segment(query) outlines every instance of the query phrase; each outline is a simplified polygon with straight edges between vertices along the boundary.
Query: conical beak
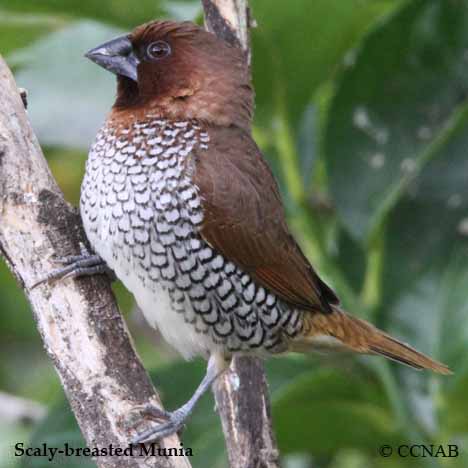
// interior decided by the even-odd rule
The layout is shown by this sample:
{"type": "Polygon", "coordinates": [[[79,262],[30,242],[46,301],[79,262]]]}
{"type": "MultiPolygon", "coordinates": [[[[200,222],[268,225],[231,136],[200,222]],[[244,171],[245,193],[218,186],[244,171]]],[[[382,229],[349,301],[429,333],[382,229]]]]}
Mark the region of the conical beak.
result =
{"type": "Polygon", "coordinates": [[[122,36],[107,42],[87,52],[84,56],[105,69],[115,74],[127,77],[137,82],[138,77],[137,68],[139,61],[134,52],[133,47],[128,37],[129,36],[122,36]]]}

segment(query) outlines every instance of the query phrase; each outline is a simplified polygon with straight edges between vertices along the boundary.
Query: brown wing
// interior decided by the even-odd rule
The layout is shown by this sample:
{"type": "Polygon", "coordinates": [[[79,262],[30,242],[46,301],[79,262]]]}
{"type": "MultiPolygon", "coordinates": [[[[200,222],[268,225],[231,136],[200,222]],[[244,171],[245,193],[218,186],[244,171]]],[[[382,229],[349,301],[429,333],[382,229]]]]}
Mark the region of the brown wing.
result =
{"type": "Polygon", "coordinates": [[[241,130],[231,127],[210,132],[209,151],[197,154],[194,181],[200,189],[205,215],[201,233],[204,239],[215,249],[225,257],[240,267],[256,281],[288,303],[309,310],[331,312],[330,304],[338,304],[339,301],[335,294],[317,275],[288,230],[277,184],[268,166],[251,136],[241,130]]]}

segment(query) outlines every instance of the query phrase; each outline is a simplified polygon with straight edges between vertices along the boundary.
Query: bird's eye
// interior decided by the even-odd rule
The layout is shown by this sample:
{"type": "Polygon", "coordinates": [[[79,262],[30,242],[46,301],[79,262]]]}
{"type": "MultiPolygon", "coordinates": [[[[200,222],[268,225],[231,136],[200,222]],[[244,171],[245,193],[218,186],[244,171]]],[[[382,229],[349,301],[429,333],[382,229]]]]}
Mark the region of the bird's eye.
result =
{"type": "Polygon", "coordinates": [[[159,60],[169,55],[171,51],[170,45],[166,42],[162,41],[157,41],[152,43],[148,46],[146,50],[148,58],[152,60],[159,60]]]}

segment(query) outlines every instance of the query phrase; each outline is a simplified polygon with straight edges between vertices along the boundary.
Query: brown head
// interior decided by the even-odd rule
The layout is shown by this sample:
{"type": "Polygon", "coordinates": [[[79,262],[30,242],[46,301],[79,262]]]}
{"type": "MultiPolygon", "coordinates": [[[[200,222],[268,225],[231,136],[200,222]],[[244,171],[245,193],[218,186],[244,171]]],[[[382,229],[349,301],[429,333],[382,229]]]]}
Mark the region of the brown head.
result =
{"type": "Polygon", "coordinates": [[[110,41],[89,51],[86,56],[104,68],[116,74],[118,78],[117,96],[113,113],[130,110],[134,112],[150,112],[174,119],[199,119],[215,125],[235,125],[248,129],[252,114],[253,93],[250,82],[250,73],[243,53],[240,49],[229,45],[212,34],[190,22],[155,21],[138,27],[130,34],[110,41]]]}

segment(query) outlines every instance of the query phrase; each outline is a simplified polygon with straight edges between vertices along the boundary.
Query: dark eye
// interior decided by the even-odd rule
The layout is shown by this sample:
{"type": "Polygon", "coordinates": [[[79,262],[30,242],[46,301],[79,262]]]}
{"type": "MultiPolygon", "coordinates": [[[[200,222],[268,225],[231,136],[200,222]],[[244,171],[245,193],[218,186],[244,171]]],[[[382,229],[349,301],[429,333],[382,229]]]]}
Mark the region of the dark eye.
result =
{"type": "Polygon", "coordinates": [[[146,51],[148,58],[154,60],[158,60],[163,58],[169,55],[171,51],[170,45],[166,42],[162,41],[157,41],[152,43],[147,47],[146,51]]]}

